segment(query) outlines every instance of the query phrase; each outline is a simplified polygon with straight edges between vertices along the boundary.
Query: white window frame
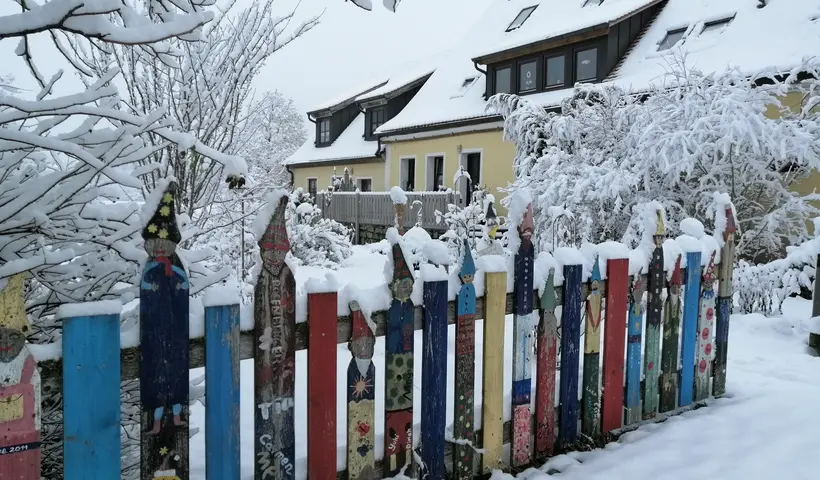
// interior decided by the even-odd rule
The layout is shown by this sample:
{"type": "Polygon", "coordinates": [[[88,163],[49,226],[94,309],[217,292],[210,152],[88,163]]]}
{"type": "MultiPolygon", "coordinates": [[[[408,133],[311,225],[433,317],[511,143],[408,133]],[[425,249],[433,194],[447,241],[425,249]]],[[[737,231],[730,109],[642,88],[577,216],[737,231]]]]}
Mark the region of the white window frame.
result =
{"type": "Polygon", "coordinates": [[[446,154],[443,152],[438,152],[436,153],[432,153],[426,154],[425,169],[425,183],[426,191],[438,191],[437,185],[432,185],[434,181],[433,177],[434,169],[433,160],[437,157],[442,157],[442,183],[445,188],[448,188],[447,183],[446,154]]]}
{"type": "Polygon", "coordinates": [[[356,186],[359,191],[363,191],[361,189],[361,181],[364,180],[370,180],[371,184],[371,188],[370,192],[373,192],[373,177],[371,176],[369,177],[356,177],[356,186]]]}
{"type": "Polygon", "coordinates": [[[317,194],[319,190],[318,185],[318,177],[313,176],[315,177],[306,177],[306,187],[305,187],[308,193],[311,194],[310,189],[310,181],[313,180],[316,182],[316,192],[317,194]]]}
{"type": "Polygon", "coordinates": [[[418,165],[416,156],[412,155],[413,156],[404,156],[399,159],[399,185],[403,190],[406,189],[406,184],[409,178],[403,178],[405,174],[405,170],[404,165],[406,161],[412,159],[414,162],[414,175],[413,177],[414,191],[418,191],[417,177],[418,171],[418,165]]]}
{"type": "MultiPolygon", "coordinates": [[[[484,164],[485,166],[485,157],[483,148],[474,148],[470,149],[463,149],[459,155],[459,165],[466,172],[468,171],[467,166],[467,162],[468,154],[478,153],[480,156],[479,164],[480,174],[478,180],[471,178],[472,185],[479,185],[483,184],[483,177],[485,174],[484,164]]],[[[466,187],[465,182],[461,181],[458,186],[458,191],[460,192],[459,203],[462,207],[466,206],[469,200],[466,196],[466,187]]]]}

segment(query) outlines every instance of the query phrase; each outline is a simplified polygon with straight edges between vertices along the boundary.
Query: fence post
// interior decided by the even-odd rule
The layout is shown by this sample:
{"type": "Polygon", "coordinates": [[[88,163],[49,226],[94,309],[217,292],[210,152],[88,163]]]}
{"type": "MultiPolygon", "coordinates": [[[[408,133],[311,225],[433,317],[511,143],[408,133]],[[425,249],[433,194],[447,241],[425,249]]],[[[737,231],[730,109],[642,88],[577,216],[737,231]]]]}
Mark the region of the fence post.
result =
{"type": "Polygon", "coordinates": [[[643,285],[640,272],[638,270],[629,286],[629,295],[628,299],[629,311],[628,317],[626,375],[626,425],[632,424],[641,420],[640,398],[641,378],[641,352],[643,311],[642,307],[643,285]]]}
{"type": "Polygon", "coordinates": [[[355,244],[359,245],[360,241],[360,225],[361,221],[360,216],[360,209],[361,195],[359,191],[356,191],[355,196],[354,219],[355,244]]]}
{"type": "Polygon", "coordinates": [[[729,323],[733,303],[732,294],[732,280],[735,245],[735,233],[737,229],[733,212],[733,207],[730,203],[725,209],[725,228],[723,233],[724,243],[721,252],[721,258],[718,277],[719,282],[717,311],[718,311],[716,326],[714,375],[712,389],[714,397],[721,397],[725,392],[728,345],[729,323]]]}
{"type": "MultiPolygon", "coordinates": [[[[453,435],[456,440],[474,441],[474,399],[475,377],[475,322],[476,298],[474,285],[475,265],[466,235],[463,241],[463,255],[459,277],[462,283],[457,297],[455,355],[455,370],[453,435]]],[[[454,478],[461,480],[473,479],[473,446],[457,443],[454,445],[453,466],[454,478]]]]}
{"type": "MultiPolygon", "coordinates": [[[[714,287],[715,252],[712,252],[706,271],[702,277],[698,318],[697,339],[697,359],[695,369],[694,401],[704,400],[709,397],[709,382],[711,375],[711,357],[713,353],[713,338],[715,309],[716,305],[714,287]]],[[[697,272],[700,273],[700,267],[697,272]]]]}
{"type": "Polygon", "coordinates": [[[506,272],[485,272],[485,307],[483,341],[483,370],[482,419],[483,445],[482,469],[483,473],[489,473],[494,469],[500,469],[502,464],[503,426],[503,397],[504,343],[506,300],[506,272]]]}
{"type": "Polygon", "coordinates": [[[663,326],[663,335],[661,369],[662,373],[661,377],[660,412],[667,412],[675,409],[677,405],[678,381],[678,347],[680,335],[681,309],[680,299],[681,287],[681,264],[682,256],[678,255],[667,289],[667,296],[664,307],[663,326]]]}
{"type": "Polygon", "coordinates": [[[351,351],[352,357],[347,370],[347,432],[347,480],[371,480],[375,473],[375,401],[376,377],[375,366],[372,360],[375,342],[375,333],[365,319],[358,302],[352,301],[350,305],[352,321],[352,332],[348,347],[351,351]]]}
{"type": "MultiPolygon", "coordinates": [[[[205,421],[206,449],[206,475],[209,480],[240,480],[240,389],[239,366],[239,304],[212,304],[205,307],[205,363],[206,415],[205,421]]],[[[208,303],[208,295],[204,298],[208,303]]]]}
{"type": "Polygon", "coordinates": [[[687,264],[684,296],[683,297],[683,314],[681,348],[681,371],[679,397],[679,406],[684,407],[692,403],[693,395],[696,349],[698,332],[697,327],[700,290],[701,252],[686,252],[686,260],[687,264]]]}
{"type": "Polygon", "coordinates": [[[82,304],[61,306],[57,316],[63,319],[63,370],[64,468],[65,480],[80,480],[90,478],[119,478],[121,469],[120,418],[120,313],[122,306],[117,300],[82,304]]]}
{"type": "Polygon", "coordinates": [[[18,274],[9,278],[0,296],[0,368],[19,381],[0,384],[0,402],[4,403],[0,411],[0,454],[6,459],[1,475],[4,480],[20,480],[39,479],[41,462],[40,441],[41,407],[38,401],[40,397],[40,377],[35,360],[26,345],[25,336],[29,329],[29,323],[26,316],[23,296],[24,274],[18,274]]]}
{"type": "Polygon", "coordinates": [[[150,480],[158,476],[187,478],[189,474],[189,436],[188,419],[189,379],[189,282],[182,263],[176,253],[176,247],[181,238],[175,215],[174,182],[169,182],[152,216],[142,232],[148,257],[142,274],[140,294],[140,328],[141,476],[142,480],[150,480]]]}
{"type": "Polygon", "coordinates": [[[558,327],[557,320],[554,312],[557,302],[554,285],[554,269],[550,269],[544,289],[540,299],[540,316],[538,328],[536,366],[536,416],[534,457],[538,462],[552,454],[555,441],[555,383],[556,379],[558,327]]]}
{"type": "Polygon", "coordinates": [[[563,450],[571,449],[578,441],[578,384],[579,362],[580,322],[582,304],[581,291],[582,265],[564,265],[563,299],[562,304],[560,395],[559,436],[559,447],[563,450]]]}
{"type": "Polygon", "coordinates": [[[286,256],[290,248],[285,222],[285,212],[288,201],[288,195],[282,195],[266,229],[259,242],[262,267],[254,292],[254,337],[259,340],[255,342],[254,359],[254,393],[255,415],[254,429],[255,447],[255,480],[268,478],[291,479],[295,478],[295,439],[294,422],[295,370],[295,304],[296,288],[293,274],[285,262],[286,256]]]}
{"type": "Polygon", "coordinates": [[[338,299],[336,291],[329,293],[309,293],[308,298],[308,338],[307,407],[308,474],[309,478],[336,478],[336,431],[337,343],[337,307],[338,299]]]}
{"type": "Polygon", "coordinates": [[[652,418],[658,411],[659,394],[658,389],[660,365],[660,330],[662,318],[662,291],[665,283],[663,261],[663,249],[662,244],[665,233],[662,212],[659,208],[656,212],[657,218],[657,227],[653,236],[654,246],[648,272],[648,292],[646,318],[646,342],[644,356],[644,377],[643,414],[644,418],[652,418]]]}
{"type": "MultiPolygon", "coordinates": [[[[444,452],[444,443],[446,420],[448,334],[447,320],[448,280],[425,281],[423,285],[424,307],[423,311],[422,374],[421,427],[421,456],[424,464],[421,478],[444,479],[446,474],[444,452]]],[[[422,265],[422,271],[437,268],[430,265],[422,265]]]]}
{"type": "Polygon", "coordinates": [[[603,370],[603,387],[601,403],[602,432],[607,433],[621,427],[623,422],[624,400],[624,358],[625,348],[627,305],[629,285],[629,260],[625,258],[607,260],[606,307],[603,370]]]}
{"type": "Polygon", "coordinates": [[[599,389],[600,359],[600,327],[602,304],[602,298],[600,289],[601,279],[598,256],[596,255],[590,280],[590,292],[586,299],[586,309],[585,313],[586,319],[584,339],[583,395],[582,412],[582,432],[588,439],[594,439],[600,436],[600,396],[599,389]]]}
{"type": "MultiPolygon", "coordinates": [[[[814,289],[812,297],[812,317],[816,317],[820,316],[820,282],[818,282],[818,272],[820,272],[820,256],[819,254],[816,261],[814,289]]],[[[809,334],[809,346],[814,349],[816,353],[820,355],[820,322],[814,321],[812,325],[812,330],[809,334]]]]}

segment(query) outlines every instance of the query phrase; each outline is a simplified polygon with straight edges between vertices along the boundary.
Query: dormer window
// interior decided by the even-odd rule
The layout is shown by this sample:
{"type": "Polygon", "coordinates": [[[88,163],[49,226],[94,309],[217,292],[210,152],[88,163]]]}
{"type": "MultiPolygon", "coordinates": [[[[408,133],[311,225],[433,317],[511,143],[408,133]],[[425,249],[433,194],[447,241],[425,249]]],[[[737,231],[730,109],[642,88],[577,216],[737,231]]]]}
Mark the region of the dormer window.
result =
{"type": "Polygon", "coordinates": [[[668,31],[662,42],[658,45],[658,51],[662,51],[670,49],[682,39],[688,28],[675,29],[677,30],[668,31]]]}
{"type": "Polygon", "coordinates": [[[319,120],[319,133],[318,144],[326,144],[330,143],[330,118],[326,118],[319,120]]]}
{"type": "Polygon", "coordinates": [[[539,5],[532,5],[534,6],[527,7],[521,10],[519,13],[511,23],[506,30],[506,32],[509,32],[519,28],[523,25],[537,7],[539,5]]]}
{"type": "Polygon", "coordinates": [[[576,51],[576,70],[575,81],[578,82],[597,80],[597,47],[576,51]]]}
{"type": "Polygon", "coordinates": [[[512,93],[512,71],[511,67],[507,66],[508,67],[499,68],[495,70],[495,93],[512,93]]]}
{"type": "Polygon", "coordinates": [[[370,127],[368,132],[367,137],[372,137],[377,129],[386,122],[386,117],[385,107],[377,107],[369,109],[368,113],[370,121],[370,127]]]}
{"type": "Polygon", "coordinates": [[[706,23],[705,23],[701,33],[702,34],[710,32],[720,32],[730,24],[734,18],[734,16],[706,23]]]}

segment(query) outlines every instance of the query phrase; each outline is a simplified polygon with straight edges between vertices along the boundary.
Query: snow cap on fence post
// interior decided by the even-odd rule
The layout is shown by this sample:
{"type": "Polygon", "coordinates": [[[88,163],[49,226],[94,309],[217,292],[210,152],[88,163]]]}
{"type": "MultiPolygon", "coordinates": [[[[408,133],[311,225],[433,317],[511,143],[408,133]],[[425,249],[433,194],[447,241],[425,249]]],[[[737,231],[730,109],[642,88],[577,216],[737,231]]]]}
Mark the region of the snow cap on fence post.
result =
{"type": "Polygon", "coordinates": [[[398,186],[393,186],[390,191],[390,196],[395,208],[395,219],[394,223],[399,234],[403,234],[404,212],[405,206],[407,202],[407,197],[404,191],[398,186]]]}
{"type": "MultiPolygon", "coordinates": [[[[510,227],[507,232],[508,246],[512,253],[516,253],[521,245],[521,240],[518,228],[529,229],[528,232],[533,232],[534,228],[533,220],[532,197],[529,189],[523,188],[517,190],[507,197],[509,203],[508,207],[510,227]]],[[[534,243],[534,232],[530,238],[534,243]]]]}
{"type": "Polygon", "coordinates": [[[713,192],[712,200],[707,209],[707,213],[714,213],[714,236],[717,241],[720,248],[724,248],[723,247],[730,234],[740,234],[737,224],[737,214],[733,203],[728,193],[717,192],[713,192]]]}

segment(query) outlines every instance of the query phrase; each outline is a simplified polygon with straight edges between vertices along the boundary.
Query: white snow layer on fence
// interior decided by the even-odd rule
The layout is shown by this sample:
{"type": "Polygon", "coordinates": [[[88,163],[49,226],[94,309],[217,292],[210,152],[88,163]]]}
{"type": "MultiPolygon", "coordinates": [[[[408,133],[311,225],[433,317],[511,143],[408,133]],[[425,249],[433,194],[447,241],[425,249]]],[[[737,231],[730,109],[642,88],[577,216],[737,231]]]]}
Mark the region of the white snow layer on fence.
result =
{"type": "Polygon", "coordinates": [[[80,303],[63,304],[57,309],[56,316],[57,319],[64,319],[68,318],[113,315],[118,315],[121,313],[123,306],[121,302],[117,300],[105,300],[99,301],[80,303]]]}

